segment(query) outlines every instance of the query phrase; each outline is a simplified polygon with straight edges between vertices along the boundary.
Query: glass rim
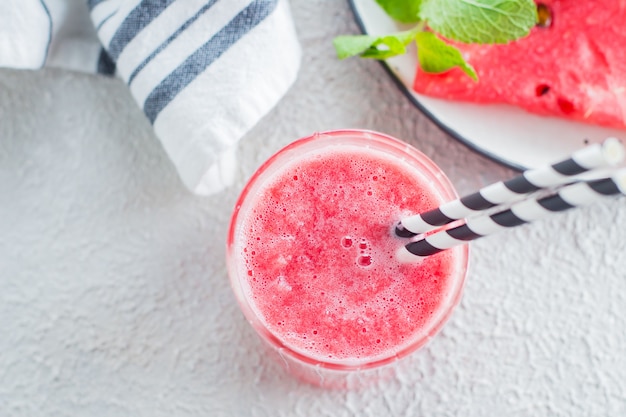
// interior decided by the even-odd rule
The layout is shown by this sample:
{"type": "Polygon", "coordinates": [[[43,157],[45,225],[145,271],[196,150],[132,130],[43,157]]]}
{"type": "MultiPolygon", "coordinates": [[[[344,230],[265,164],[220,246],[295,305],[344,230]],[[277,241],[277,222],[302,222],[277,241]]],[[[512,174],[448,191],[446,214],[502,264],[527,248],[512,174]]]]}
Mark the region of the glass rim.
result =
{"type": "MultiPolygon", "coordinates": [[[[237,254],[233,252],[235,248],[237,228],[240,211],[250,193],[264,184],[259,182],[276,163],[293,152],[311,144],[312,147],[324,139],[352,138],[356,140],[370,140],[372,145],[382,146],[408,156],[426,170],[427,177],[437,182],[434,188],[443,193],[442,197],[452,200],[459,196],[447,176],[429,157],[411,145],[396,138],[376,131],[361,129],[340,129],[320,132],[293,141],[276,152],[257,168],[245,185],[237,200],[231,218],[228,230],[226,254],[229,279],[239,305],[246,318],[260,337],[279,351],[281,355],[285,354],[291,358],[308,365],[333,370],[350,371],[376,368],[397,361],[424,346],[446,323],[460,301],[469,268],[469,245],[465,244],[449,250],[456,250],[454,272],[459,275],[451,288],[451,295],[444,306],[438,309],[439,317],[428,327],[426,332],[399,350],[372,360],[359,361],[342,359],[329,360],[306,354],[286,344],[268,328],[258,316],[244,292],[241,283],[242,278],[239,273],[235,262],[237,254]]],[[[321,146],[333,146],[329,143],[321,146]]]]}

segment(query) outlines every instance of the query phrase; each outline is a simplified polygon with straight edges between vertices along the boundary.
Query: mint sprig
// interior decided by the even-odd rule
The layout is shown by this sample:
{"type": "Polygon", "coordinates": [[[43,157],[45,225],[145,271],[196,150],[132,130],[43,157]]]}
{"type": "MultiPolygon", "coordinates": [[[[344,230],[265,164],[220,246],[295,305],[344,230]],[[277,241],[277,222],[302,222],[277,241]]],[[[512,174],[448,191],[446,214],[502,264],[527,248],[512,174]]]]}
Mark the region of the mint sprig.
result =
{"type": "Polygon", "coordinates": [[[447,38],[466,43],[491,44],[500,44],[509,42],[527,35],[532,27],[536,24],[537,18],[536,6],[533,0],[431,0],[424,1],[420,8],[419,14],[421,19],[427,21],[430,28],[447,38]]]}
{"type": "Polygon", "coordinates": [[[466,43],[492,44],[509,42],[526,36],[537,21],[536,5],[533,0],[375,0],[389,16],[403,23],[418,22],[414,29],[380,36],[364,35],[336,37],[333,42],[337,55],[341,59],[357,55],[366,58],[385,59],[406,53],[406,47],[414,40],[417,45],[419,66],[426,72],[440,73],[457,66],[473,79],[478,80],[474,70],[464,59],[458,49],[436,36],[434,32],[446,38],[466,43]]]}

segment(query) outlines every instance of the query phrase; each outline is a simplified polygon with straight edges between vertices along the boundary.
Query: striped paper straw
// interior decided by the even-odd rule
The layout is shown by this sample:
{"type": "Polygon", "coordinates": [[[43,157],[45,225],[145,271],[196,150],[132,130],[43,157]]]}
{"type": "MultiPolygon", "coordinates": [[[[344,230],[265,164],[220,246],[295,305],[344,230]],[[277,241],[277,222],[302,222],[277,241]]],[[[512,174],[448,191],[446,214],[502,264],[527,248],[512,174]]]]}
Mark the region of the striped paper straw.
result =
{"type": "Polygon", "coordinates": [[[467,219],[464,224],[445,230],[438,231],[400,248],[397,254],[397,259],[401,262],[414,262],[422,257],[433,255],[444,250],[508,228],[518,226],[543,217],[549,214],[589,204],[605,196],[620,194],[626,194],[626,168],[616,171],[612,177],[590,181],[584,181],[565,186],[551,195],[540,198],[531,198],[513,204],[510,208],[491,215],[485,215],[467,219]]]}
{"type": "Polygon", "coordinates": [[[429,211],[402,219],[397,225],[395,231],[396,235],[400,237],[411,237],[434,229],[459,219],[465,218],[501,204],[514,202],[524,195],[541,189],[564,184],[573,180],[572,176],[584,173],[591,170],[615,165],[623,160],[625,152],[622,144],[617,138],[608,138],[602,143],[593,144],[573,153],[570,158],[551,165],[525,171],[519,176],[509,180],[492,184],[464,197],[444,204],[439,207],[429,211]]]}

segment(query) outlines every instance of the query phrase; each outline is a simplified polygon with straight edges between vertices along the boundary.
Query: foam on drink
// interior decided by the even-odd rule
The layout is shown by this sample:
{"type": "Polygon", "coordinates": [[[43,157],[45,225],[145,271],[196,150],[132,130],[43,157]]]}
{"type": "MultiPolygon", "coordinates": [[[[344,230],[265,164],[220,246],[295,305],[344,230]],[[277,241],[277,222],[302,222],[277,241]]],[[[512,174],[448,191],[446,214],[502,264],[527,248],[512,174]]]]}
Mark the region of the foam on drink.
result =
{"type": "Polygon", "coordinates": [[[316,362],[365,364],[393,357],[433,332],[449,311],[451,300],[459,295],[459,268],[465,268],[466,256],[459,256],[461,249],[449,251],[428,258],[417,264],[401,264],[395,261],[395,253],[403,241],[394,236],[392,229],[399,218],[440,205],[446,197],[427,174],[400,158],[362,146],[344,144],[295,154],[287,164],[271,172],[254,194],[246,197],[251,200],[238,222],[234,251],[241,255],[237,273],[241,283],[241,294],[261,324],[285,347],[316,362]]]}

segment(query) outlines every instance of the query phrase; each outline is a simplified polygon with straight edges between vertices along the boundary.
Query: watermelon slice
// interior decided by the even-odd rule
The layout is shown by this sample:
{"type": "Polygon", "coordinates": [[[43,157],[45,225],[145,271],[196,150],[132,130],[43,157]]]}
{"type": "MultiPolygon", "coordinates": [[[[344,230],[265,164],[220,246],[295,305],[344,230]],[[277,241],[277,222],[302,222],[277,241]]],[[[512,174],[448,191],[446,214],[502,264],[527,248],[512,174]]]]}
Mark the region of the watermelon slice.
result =
{"type": "Polygon", "coordinates": [[[507,103],[515,105],[537,114],[555,116],[611,127],[626,128],[626,0],[546,0],[541,2],[541,10],[549,10],[551,19],[546,26],[533,28],[529,36],[506,45],[471,45],[455,43],[465,58],[475,69],[479,77],[479,83],[475,82],[457,68],[441,74],[428,74],[418,69],[414,83],[414,89],[417,93],[446,99],[482,103],[507,103]]]}

